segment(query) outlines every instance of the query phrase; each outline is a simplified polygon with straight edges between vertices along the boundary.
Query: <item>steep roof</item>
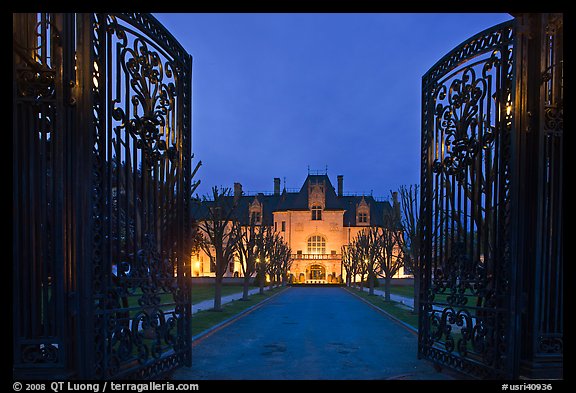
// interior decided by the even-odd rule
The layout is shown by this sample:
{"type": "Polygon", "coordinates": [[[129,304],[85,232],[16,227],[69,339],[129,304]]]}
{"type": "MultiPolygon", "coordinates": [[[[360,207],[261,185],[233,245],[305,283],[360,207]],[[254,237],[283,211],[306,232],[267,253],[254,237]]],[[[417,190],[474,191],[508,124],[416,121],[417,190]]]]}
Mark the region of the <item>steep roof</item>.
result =
{"type": "MultiPolygon", "coordinates": [[[[262,205],[264,225],[274,225],[273,213],[277,211],[307,211],[309,207],[308,201],[310,183],[314,184],[325,183],[325,210],[344,210],[343,226],[356,226],[357,208],[363,199],[370,209],[370,225],[383,226],[384,213],[390,213],[393,209],[389,201],[376,201],[372,195],[338,196],[327,174],[321,175],[308,175],[299,192],[289,192],[285,190],[280,194],[262,194],[237,196],[237,207],[234,217],[240,221],[242,225],[249,225],[250,204],[256,200],[262,205]]],[[[208,206],[214,202],[205,201],[193,208],[193,217],[199,220],[208,218],[208,206]]],[[[232,206],[235,196],[231,195],[226,198],[226,205],[232,206]]]]}
{"type": "Polygon", "coordinates": [[[344,210],[344,208],[341,204],[339,199],[336,194],[335,190],[328,176],[324,174],[325,175],[308,175],[303,185],[298,193],[292,193],[292,195],[287,195],[283,203],[280,205],[278,210],[308,210],[309,206],[308,202],[309,198],[309,187],[311,183],[314,184],[325,183],[325,210],[344,210]]]}
{"type": "Polygon", "coordinates": [[[388,213],[392,212],[392,207],[389,201],[376,201],[373,196],[369,195],[367,196],[362,195],[358,196],[344,196],[340,197],[342,203],[345,207],[346,211],[344,215],[344,226],[356,226],[357,209],[363,198],[370,209],[370,225],[383,226],[384,220],[384,213],[388,213]]]}

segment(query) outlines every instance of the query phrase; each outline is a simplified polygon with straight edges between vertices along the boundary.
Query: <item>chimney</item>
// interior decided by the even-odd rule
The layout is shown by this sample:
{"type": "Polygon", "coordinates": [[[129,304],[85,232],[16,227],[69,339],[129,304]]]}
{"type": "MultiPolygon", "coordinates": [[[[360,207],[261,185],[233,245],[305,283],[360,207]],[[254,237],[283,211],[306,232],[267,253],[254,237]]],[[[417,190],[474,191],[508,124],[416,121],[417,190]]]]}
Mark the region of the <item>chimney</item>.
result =
{"type": "Polygon", "coordinates": [[[339,196],[343,196],[343,175],[338,175],[337,178],[337,195],[339,196]]]}
{"type": "Polygon", "coordinates": [[[235,182],[234,185],[234,199],[237,199],[242,196],[243,192],[241,183],[235,182]]]}
{"type": "Polygon", "coordinates": [[[280,195],[280,178],[274,178],[274,195],[280,195]]]}
{"type": "Polygon", "coordinates": [[[400,220],[401,216],[400,208],[400,204],[398,198],[398,192],[394,191],[393,193],[392,191],[393,206],[394,214],[396,219],[400,220]]]}

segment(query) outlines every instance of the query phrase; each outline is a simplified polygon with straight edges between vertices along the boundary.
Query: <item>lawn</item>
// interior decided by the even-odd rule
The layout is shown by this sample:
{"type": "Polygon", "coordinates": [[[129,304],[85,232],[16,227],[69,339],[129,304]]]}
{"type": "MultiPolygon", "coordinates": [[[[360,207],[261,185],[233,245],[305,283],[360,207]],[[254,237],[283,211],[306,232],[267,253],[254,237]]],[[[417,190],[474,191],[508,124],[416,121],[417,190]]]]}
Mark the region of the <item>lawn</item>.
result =
{"type": "MultiPolygon", "coordinates": [[[[200,285],[193,285],[191,291],[191,300],[192,304],[196,304],[206,300],[214,299],[214,284],[202,284],[200,285]]],[[[163,293],[159,294],[160,304],[165,305],[160,307],[165,310],[172,309],[174,305],[173,295],[169,293],[163,293]]],[[[242,285],[223,285],[222,290],[222,295],[223,297],[231,294],[242,293],[243,289],[242,285]]],[[[128,296],[128,307],[134,308],[138,306],[138,301],[142,295],[142,291],[138,288],[133,295],[128,296]]]]}
{"type": "MultiPolygon", "coordinates": [[[[346,288],[352,293],[366,300],[372,304],[380,308],[403,322],[417,329],[418,327],[418,316],[410,310],[400,303],[393,301],[386,302],[383,296],[374,295],[370,295],[366,292],[360,292],[358,289],[346,288]]],[[[394,288],[400,288],[399,286],[394,288]]]]}
{"type": "MultiPolygon", "coordinates": [[[[398,285],[398,286],[391,285],[390,289],[391,293],[401,296],[407,297],[412,299],[414,294],[414,290],[413,286],[398,285]]],[[[377,289],[384,291],[384,286],[383,284],[377,289]]]]}
{"type": "MultiPolygon", "coordinates": [[[[413,298],[413,290],[414,292],[413,286],[405,285],[391,285],[390,290],[391,294],[402,296],[409,298],[413,298]]],[[[375,287],[376,290],[383,291],[385,290],[385,287],[383,283],[378,286],[375,287]]],[[[366,285],[365,283],[364,288],[368,288],[367,283],[366,285]]]]}
{"type": "MultiPolygon", "coordinates": [[[[192,296],[192,304],[196,304],[203,301],[207,300],[214,299],[214,284],[193,284],[191,296],[192,296]]],[[[242,293],[243,289],[243,285],[222,285],[222,296],[230,295],[236,293],[242,293]]],[[[254,287],[250,287],[251,290],[254,287]]]]}
{"type": "MultiPolygon", "coordinates": [[[[394,294],[410,298],[411,300],[413,297],[413,290],[414,292],[413,286],[396,286],[392,285],[390,289],[391,293],[394,294]]],[[[435,303],[448,303],[448,296],[450,295],[450,291],[448,290],[444,293],[437,293],[435,296],[435,303]]],[[[471,290],[466,290],[465,295],[469,297],[473,297],[471,290]]],[[[378,289],[384,291],[384,285],[381,285],[375,289],[378,289]]]]}

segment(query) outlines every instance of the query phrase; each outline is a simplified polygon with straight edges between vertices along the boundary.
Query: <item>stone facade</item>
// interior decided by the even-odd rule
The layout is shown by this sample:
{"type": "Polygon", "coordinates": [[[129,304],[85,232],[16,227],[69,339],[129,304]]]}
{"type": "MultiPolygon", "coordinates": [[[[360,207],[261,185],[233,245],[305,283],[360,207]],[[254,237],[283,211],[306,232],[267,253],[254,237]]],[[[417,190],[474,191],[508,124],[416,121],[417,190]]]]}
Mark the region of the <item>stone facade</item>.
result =
{"type": "MultiPolygon", "coordinates": [[[[246,226],[250,217],[265,225],[273,226],[275,231],[281,235],[292,250],[292,265],[289,273],[291,282],[306,283],[340,283],[346,279],[341,260],[342,247],[349,244],[360,231],[371,225],[383,226],[383,215],[399,211],[398,200],[394,198],[394,207],[387,201],[378,201],[370,195],[343,195],[343,177],[338,175],[338,193],[334,188],[327,174],[309,174],[299,192],[280,191],[278,178],[274,179],[274,192],[270,194],[244,195],[240,183],[235,183],[235,198],[238,198],[238,217],[246,226]]],[[[201,252],[192,256],[192,276],[213,276],[208,257],[201,252]]],[[[241,263],[231,260],[226,276],[242,276],[241,263]]],[[[397,277],[404,276],[402,268],[397,277]]]]}

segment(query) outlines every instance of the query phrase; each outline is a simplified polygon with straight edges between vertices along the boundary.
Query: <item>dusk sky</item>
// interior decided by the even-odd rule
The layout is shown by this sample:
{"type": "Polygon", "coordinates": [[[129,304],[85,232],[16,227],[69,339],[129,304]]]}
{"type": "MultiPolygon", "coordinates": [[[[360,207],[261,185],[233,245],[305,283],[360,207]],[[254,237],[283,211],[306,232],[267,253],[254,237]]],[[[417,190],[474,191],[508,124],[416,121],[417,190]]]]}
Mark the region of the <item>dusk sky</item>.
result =
{"type": "Polygon", "coordinates": [[[167,28],[193,57],[193,140],[194,164],[200,160],[204,163],[196,176],[202,183],[196,193],[206,195],[213,185],[231,187],[239,181],[247,192],[273,192],[273,177],[279,177],[287,188],[301,188],[309,170],[327,170],[334,187],[337,175],[344,175],[344,193],[372,193],[377,197],[387,197],[401,185],[420,183],[421,76],[456,45],[488,27],[512,19],[510,14],[447,13],[443,14],[422,13],[406,14],[382,13],[283,13],[159,14],[154,16],[167,28]]]}

